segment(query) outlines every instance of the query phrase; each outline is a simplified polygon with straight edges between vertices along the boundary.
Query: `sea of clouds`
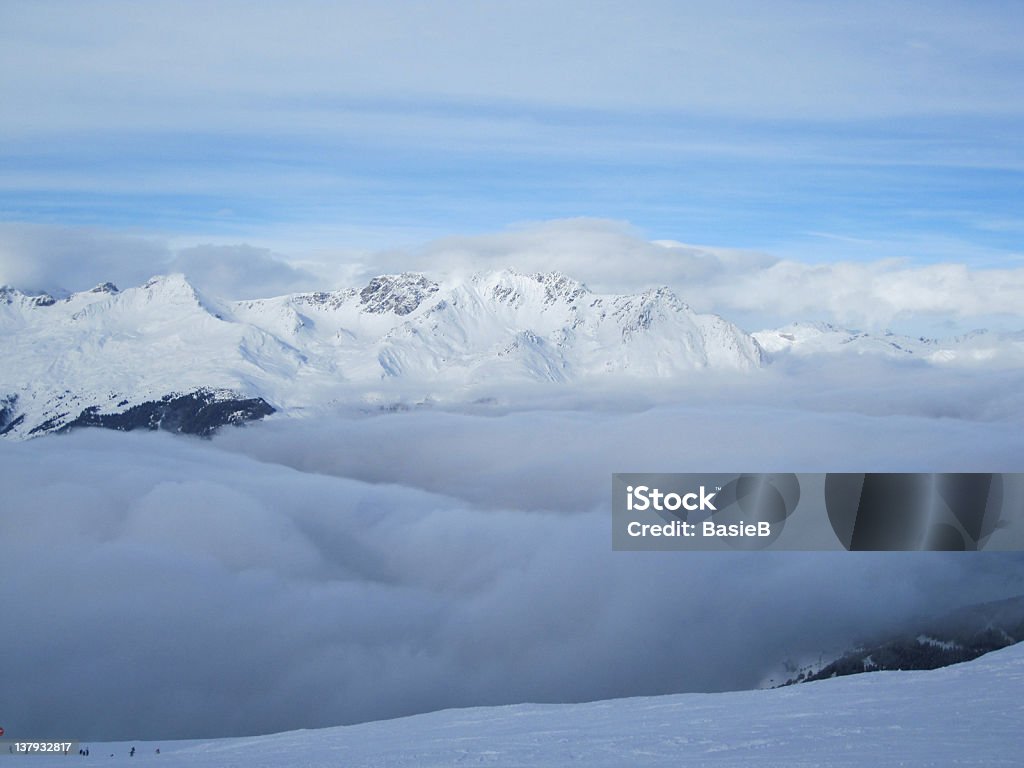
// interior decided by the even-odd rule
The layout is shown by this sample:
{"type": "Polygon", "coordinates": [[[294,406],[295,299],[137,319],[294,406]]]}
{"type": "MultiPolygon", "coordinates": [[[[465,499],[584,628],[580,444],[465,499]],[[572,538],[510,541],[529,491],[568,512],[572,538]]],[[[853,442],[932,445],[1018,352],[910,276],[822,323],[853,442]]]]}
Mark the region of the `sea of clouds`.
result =
{"type": "MultiPolygon", "coordinates": [[[[917,616],[1024,592],[1024,556],[992,553],[617,553],[611,551],[610,482],[614,472],[1019,471],[1024,445],[1024,373],[1015,368],[840,355],[778,358],[768,367],[742,375],[705,372],[658,386],[496,388],[468,406],[410,391],[392,393],[411,410],[389,414],[356,404],[299,418],[285,414],[205,439],[89,431],[0,445],[0,666],[0,722],[10,735],[86,739],[226,736],[349,723],[457,706],[532,701],[559,702],[684,691],[711,691],[763,685],[788,662],[810,661],[917,616]]],[[[92,230],[16,224],[0,225],[0,281],[47,290],[78,290],[107,279],[130,286],[157,272],[183,271],[202,288],[227,299],[354,284],[375,274],[429,266],[440,274],[487,269],[562,270],[599,290],[625,292],[667,283],[695,307],[743,321],[748,330],[785,319],[861,321],[873,328],[904,317],[949,328],[998,318],[1019,329],[1022,270],[895,262],[811,264],[742,252],[651,242],[616,222],[569,219],[481,236],[446,238],[412,249],[370,253],[346,263],[344,276],[321,264],[242,245],[173,247],[164,241],[92,230]]]]}
{"type": "Polygon", "coordinates": [[[483,408],[469,414],[428,408],[411,412],[272,419],[207,440],[165,435],[87,431],[0,446],[0,550],[0,654],[4,669],[0,708],[8,733],[59,738],[166,738],[250,734],[369,720],[456,706],[532,701],[560,702],[682,691],[712,691],[761,685],[787,661],[807,661],[919,615],[1024,592],[1024,557],[997,553],[631,553],[610,551],[610,475],[622,471],[1018,470],[1024,439],[1010,382],[893,368],[855,378],[850,370],[788,376],[776,387],[678,391],[676,405],[628,398],[483,408]]]}

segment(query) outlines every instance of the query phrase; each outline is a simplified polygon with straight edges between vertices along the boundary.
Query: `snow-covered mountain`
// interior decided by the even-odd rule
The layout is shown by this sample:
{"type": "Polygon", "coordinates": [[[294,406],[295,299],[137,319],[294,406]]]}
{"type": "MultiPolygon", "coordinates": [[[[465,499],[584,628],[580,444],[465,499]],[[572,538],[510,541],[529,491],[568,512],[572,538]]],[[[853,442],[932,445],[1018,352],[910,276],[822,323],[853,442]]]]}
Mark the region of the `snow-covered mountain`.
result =
{"type": "Polygon", "coordinates": [[[560,273],[534,274],[500,271],[440,283],[416,273],[376,277],[362,288],[228,303],[202,294],[181,275],[161,276],[122,292],[109,283],[59,299],[46,295],[30,296],[10,288],[0,289],[0,354],[5,363],[0,378],[0,434],[23,437],[85,424],[125,429],[143,426],[207,433],[221,423],[240,422],[279,410],[301,410],[399,384],[423,397],[456,399],[482,385],[622,379],[631,381],[686,376],[701,369],[748,370],[762,365],[761,348],[752,337],[716,315],[696,313],[665,287],[633,295],[600,295],[560,273]]]}
{"type": "MultiPolygon", "coordinates": [[[[129,761],[134,765],[260,768],[264,766],[389,766],[393,768],[474,765],[553,767],[583,765],[593,768],[632,766],[881,766],[1008,766],[1020,764],[1020,727],[1024,719],[1024,643],[964,663],[931,671],[884,672],[833,679],[780,689],[710,694],[687,694],[560,705],[522,705],[451,710],[353,726],[291,732],[259,737],[189,742],[133,742],[89,744],[89,758],[72,758],[84,765],[129,761]]],[[[40,755],[31,763],[41,767],[68,764],[68,756],[40,755]]]]}
{"type": "Polygon", "coordinates": [[[696,313],[666,287],[629,295],[598,294],[562,273],[526,274],[506,270],[436,281],[422,274],[383,275],[358,289],[305,293],[244,301],[225,301],[203,294],[182,275],[160,276],[122,292],[109,283],[61,298],[0,287],[0,436],[24,437],[81,426],[102,426],[116,429],[153,428],[207,434],[222,425],[257,419],[277,411],[296,412],[340,404],[385,406],[403,402],[465,403],[496,391],[537,383],[618,384],[634,387],[659,381],[691,382],[703,371],[750,371],[779,359],[869,354],[941,365],[1024,366],[1024,334],[978,332],[943,340],[856,331],[821,323],[799,323],[749,334],[717,315],[696,313]]]}
{"type": "Polygon", "coordinates": [[[887,331],[876,333],[839,327],[828,323],[811,323],[799,322],[777,329],[754,332],[752,335],[769,358],[785,355],[794,355],[802,357],[845,354],[867,354],[899,359],[916,359],[935,364],[1024,365],[1024,333],[998,333],[982,330],[944,339],[900,335],[887,331]]]}
{"type": "Polygon", "coordinates": [[[825,664],[813,665],[786,680],[784,685],[828,679],[833,677],[885,670],[933,669],[970,660],[999,649],[1024,641],[1024,595],[995,601],[965,606],[945,615],[910,621],[902,631],[866,641],[825,664]]]}

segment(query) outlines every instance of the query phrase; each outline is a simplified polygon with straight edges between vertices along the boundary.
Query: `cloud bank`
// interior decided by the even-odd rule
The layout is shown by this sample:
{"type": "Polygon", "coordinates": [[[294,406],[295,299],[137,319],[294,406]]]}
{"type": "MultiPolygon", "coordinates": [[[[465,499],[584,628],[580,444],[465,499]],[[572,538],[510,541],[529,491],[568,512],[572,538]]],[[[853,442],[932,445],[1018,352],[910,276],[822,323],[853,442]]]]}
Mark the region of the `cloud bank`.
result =
{"type": "Polygon", "coordinates": [[[0,87],[0,212],[25,221],[147,227],[219,242],[274,236],[268,247],[305,242],[373,248],[461,231],[487,231],[511,222],[586,215],[633,220],[658,237],[772,250],[819,232],[854,238],[948,238],[958,262],[1019,252],[1024,113],[1021,48],[1024,17],[1016,3],[936,2],[923,14],[917,2],[862,3],[855,16],[833,4],[729,2],[524,2],[497,6],[447,0],[428,10],[406,2],[397,9],[309,0],[283,8],[234,1],[217,4],[149,2],[145,13],[126,0],[103,0],[82,8],[50,0],[4,2],[0,32],[0,87]]]}
{"type": "Polygon", "coordinates": [[[801,412],[782,407],[726,405],[596,413],[532,410],[491,417],[426,412],[320,421],[280,421],[226,433],[212,443],[154,435],[87,433],[0,446],[0,481],[6,498],[0,524],[0,652],[6,663],[0,702],[8,732],[65,738],[162,738],[255,733],[367,720],[453,706],[524,701],[566,701],[758,685],[786,659],[810,659],[914,615],[1020,592],[1024,586],[1024,561],[1014,555],[795,553],[612,553],[607,495],[613,471],[678,471],[682,469],[1013,469],[1023,445],[1019,423],[801,412]]]}
{"type": "Polygon", "coordinates": [[[104,230],[16,223],[0,224],[0,284],[47,291],[84,290],[109,279],[122,287],[139,284],[156,273],[183,272],[199,287],[217,296],[232,299],[264,297],[305,290],[324,290],[360,286],[382,272],[421,271],[441,278],[453,274],[510,268],[526,272],[562,271],[599,292],[625,293],[666,285],[699,312],[715,312],[752,331],[796,321],[825,321],[872,330],[890,328],[946,334],[984,326],[1018,330],[1024,323],[1024,267],[983,268],[959,263],[923,263],[907,258],[819,262],[743,250],[650,240],[628,223],[599,219],[577,218],[526,224],[495,233],[448,236],[414,247],[372,251],[289,255],[247,244],[198,244],[172,248],[165,240],[104,230]]]}
{"type": "Polygon", "coordinates": [[[235,245],[213,245],[206,244],[179,249],[166,271],[183,273],[194,283],[217,296],[234,299],[245,298],[258,298],[306,290],[315,290],[318,286],[318,277],[302,268],[290,265],[268,249],[243,244],[235,245]]]}
{"type": "Polygon", "coordinates": [[[262,297],[321,287],[317,277],[300,267],[292,266],[271,250],[243,244],[231,245],[204,244],[174,249],[164,238],[120,233],[103,229],[44,225],[18,222],[0,222],[0,285],[11,285],[27,291],[45,291],[57,294],[85,290],[109,280],[122,288],[140,285],[155,274],[184,273],[197,286],[219,297],[231,299],[262,297]]]}
{"type": "Polygon", "coordinates": [[[20,76],[11,79],[0,118],[13,131],[87,129],[113,122],[136,128],[240,126],[257,111],[270,131],[297,120],[275,109],[284,97],[298,107],[299,127],[322,124],[330,117],[314,107],[323,100],[384,98],[567,105],[578,108],[707,111],[715,113],[856,118],[955,111],[961,113],[1018,111],[1021,13],[1011,5],[941,2],[922,14],[916,2],[866,3],[855,17],[837,8],[792,1],[764,4],[741,0],[721,4],[640,2],[625,12],[619,3],[524,3],[493,7],[448,0],[430,11],[408,3],[398,11],[349,2],[303,2],[294,11],[230,1],[214,7],[194,2],[155,5],[143,14],[125,0],[107,0],[83,10],[52,2],[13,2],[6,6],[1,67],[20,76]],[[45,58],[48,67],[25,66],[45,58]]]}
{"type": "Polygon", "coordinates": [[[650,240],[624,222],[582,218],[542,222],[490,234],[444,237],[417,249],[378,252],[367,267],[392,271],[407,269],[446,272],[513,267],[525,271],[561,270],[601,292],[628,292],[667,284],[696,310],[715,312],[752,330],[800,320],[825,320],[848,326],[877,330],[892,326],[969,329],[989,322],[1020,329],[1024,314],[1024,267],[977,268],[961,263],[918,263],[916,259],[891,257],[864,261],[807,261],[744,250],[650,240]]]}

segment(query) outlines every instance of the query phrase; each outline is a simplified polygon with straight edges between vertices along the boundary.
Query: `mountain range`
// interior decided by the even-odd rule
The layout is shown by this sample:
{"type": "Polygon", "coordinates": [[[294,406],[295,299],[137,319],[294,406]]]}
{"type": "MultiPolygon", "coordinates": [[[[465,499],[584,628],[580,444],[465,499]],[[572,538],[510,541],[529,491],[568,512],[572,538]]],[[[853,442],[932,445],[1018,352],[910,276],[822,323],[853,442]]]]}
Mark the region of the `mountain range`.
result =
{"type": "Polygon", "coordinates": [[[971,660],[996,650],[1024,641],[1024,595],[1001,600],[964,606],[945,615],[909,621],[904,629],[889,636],[875,638],[847,651],[828,663],[808,666],[784,682],[783,686],[869,672],[901,670],[921,670],[934,669],[971,660]]]}
{"type": "Polygon", "coordinates": [[[629,295],[599,294],[561,273],[527,274],[505,270],[435,280],[415,272],[375,277],[363,287],[241,301],[225,301],[205,294],[180,274],[160,276],[122,291],[109,282],[62,298],[0,287],[0,435],[22,438],[84,426],[162,429],[206,435],[225,424],[241,423],[279,411],[294,413],[351,402],[384,407],[407,396],[435,402],[471,402],[482,389],[544,383],[620,382],[631,388],[655,381],[686,381],[706,370],[749,373],[787,355],[802,356],[855,352],[921,359],[934,363],[990,361],[995,355],[1024,363],[1024,335],[975,334],[943,342],[884,334],[873,335],[822,324],[801,324],[750,334],[717,315],[697,313],[665,286],[629,295]]]}
{"type": "Polygon", "coordinates": [[[797,322],[778,329],[758,331],[752,334],[768,358],[775,358],[785,355],[805,357],[824,354],[872,354],[897,359],[915,359],[934,364],[996,364],[1002,366],[1024,366],[1024,332],[1002,333],[981,329],[953,337],[940,339],[921,336],[906,336],[887,331],[873,333],[840,327],[824,322],[813,323],[797,322]]]}

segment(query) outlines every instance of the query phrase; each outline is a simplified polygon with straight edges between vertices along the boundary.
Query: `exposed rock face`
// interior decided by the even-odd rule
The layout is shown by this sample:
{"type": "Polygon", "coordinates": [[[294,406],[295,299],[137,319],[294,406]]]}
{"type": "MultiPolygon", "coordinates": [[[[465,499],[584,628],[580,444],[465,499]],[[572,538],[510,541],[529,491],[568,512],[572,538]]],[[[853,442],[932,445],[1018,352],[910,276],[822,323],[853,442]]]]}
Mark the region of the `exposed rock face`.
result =
{"type": "Polygon", "coordinates": [[[427,298],[439,290],[439,286],[422,275],[411,273],[404,273],[400,275],[387,275],[374,278],[360,293],[360,299],[365,311],[375,314],[381,314],[389,312],[402,316],[410,314],[427,298]]]}
{"type": "Polygon", "coordinates": [[[307,410],[354,398],[374,401],[376,387],[417,399],[477,398],[476,388],[513,390],[530,384],[628,380],[627,384],[699,375],[702,370],[747,372],[762,365],[761,348],[751,336],[718,316],[696,313],[666,287],[631,295],[595,294],[578,281],[557,272],[531,274],[504,270],[448,277],[443,284],[414,272],[374,277],[365,287],[229,302],[205,294],[180,274],[160,276],[121,291],[110,282],[56,300],[45,294],[29,295],[12,288],[0,288],[0,360],[0,398],[8,394],[0,413],[0,433],[12,440],[89,425],[116,429],[155,428],[206,435],[219,425],[257,419],[273,410],[307,410]]]}
{"type": "MultiPolygon", "coordinates": [[[[144,402],[116,413],[100,413],[98,407],[92,406],[83,410],[77,418],[62,425],[55,431],[64,432],[81,427],[99,427],[121,431],[131,431],[137,429],[158,430],[203,436],[209,436],[224,425],[238,425],[263,418],[276,410],[261,398],[238,398],[231,393],[200,390],[195,392],[178,395],[166,395],[157,401],[144,402]]],[[[50,431],[55,426],[44,423],[35,428],[33,432],[50,431]]]]}
{"type": "Polygon", "coordinates": [[[18,414],[17,409],[17,401],[18,399],[16,395],[11,395],[4,397],[0,397],[0,436],[4,435],[20,426],[24,420],[24,414],[18,414]]]}

